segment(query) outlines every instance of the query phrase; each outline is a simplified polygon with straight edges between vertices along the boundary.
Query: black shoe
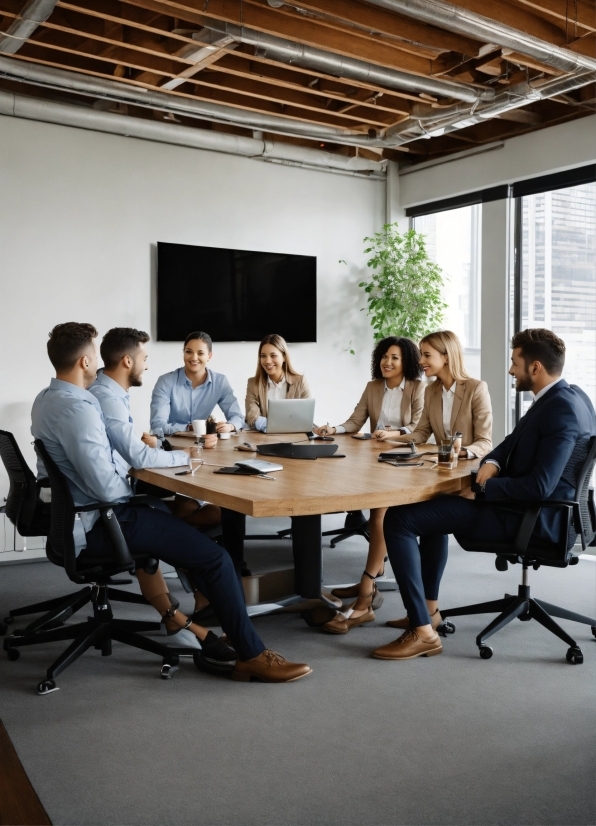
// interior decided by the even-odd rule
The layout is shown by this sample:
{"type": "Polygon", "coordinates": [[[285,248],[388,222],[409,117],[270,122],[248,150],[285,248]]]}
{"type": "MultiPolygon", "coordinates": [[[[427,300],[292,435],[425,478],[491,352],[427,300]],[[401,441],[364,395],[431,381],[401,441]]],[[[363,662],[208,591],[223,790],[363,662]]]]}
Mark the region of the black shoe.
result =
{"type": "Polygon", "coordinates": [[[250,577],[253,575],[252,574],[249,568],[244,565],[240,570],[241,577],[250,577]]]}
{"type": "Polygon", "coordinates": [[[344,524],[344,529],[349,530],[358,530],[364,528],[367,524],[368,521],[365,517],[362,511],[347,512],[344,524]]]}
{"type": "Polygon", "coordinates": [[[235,666],[238,656],[236,651],[216,636],[213,632],[209,631],[205,640],[200,641],[201,650],[193,653],[193,660],[197,668],[208,673],[219,675],[223,673],[231,673],[235,666]]]}

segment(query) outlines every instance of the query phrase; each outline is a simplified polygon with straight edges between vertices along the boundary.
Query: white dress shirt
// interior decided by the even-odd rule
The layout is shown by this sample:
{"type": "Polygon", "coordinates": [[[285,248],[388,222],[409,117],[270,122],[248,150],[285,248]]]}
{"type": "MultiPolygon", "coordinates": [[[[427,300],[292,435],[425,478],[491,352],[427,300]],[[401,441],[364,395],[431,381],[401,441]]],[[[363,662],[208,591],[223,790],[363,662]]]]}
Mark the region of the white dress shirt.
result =
{"type": "Polygon", "coordinates": [[[446,390],[444,385],[442,389],[442,410],[443,426],[446,438],[451,436],[451,420],[456,387],[456,382],[454,381],[449,390],[446,390]]]}
{"type": "Polygon", "coordinates": [[[399,429],[402,427],[401,407],[405,385],[405,377],[400,384],[394,388],[389,388],[385,381],[383,400],[377,428],[378,430],[389,427],[399,429]]]}

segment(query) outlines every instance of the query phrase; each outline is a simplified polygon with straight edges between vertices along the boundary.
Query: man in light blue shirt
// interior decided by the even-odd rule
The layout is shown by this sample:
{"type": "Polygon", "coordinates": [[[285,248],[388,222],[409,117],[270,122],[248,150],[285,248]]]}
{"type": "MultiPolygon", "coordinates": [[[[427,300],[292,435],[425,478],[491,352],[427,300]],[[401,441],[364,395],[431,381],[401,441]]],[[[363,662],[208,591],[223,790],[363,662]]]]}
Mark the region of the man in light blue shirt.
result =
{"type": "Polygon", "coordinates": [[[225,375],[210,370],[207,366],[212,356],[212,340],[206,333],[196,332],[189,335],[184,343],[184,366],[167,374],[160,376],[153,391],[151,402],[151,427],[153,431],[161,431],[166,435],[189,429],[192,421],[198,419],[206,420],[216,406],[220,407],[227,421],[218,423],[218,431],[231,430],[241,430],[246,428],[246,423],[230,384],[225,375]]]}
{"type": "MultiPolygon", "coordinates": [[[[104,337],[101,347],[101,355],[104,362],[104,369],[99,371],[96,379],[89,389],[98,401],[101,407],[109,440],[115,452],[116,463],[125,477],[131,467],[136,469],[173,467],[188,465],[188,452],[183,450],[166,451],[147,445],[135,431],[130,411],[130,397],[128,391],[131,387],[142,385],[143,374],[147,368],[147,352],[145,344],[150,340],[147,333],[130,328],[113,328],[104,337]]],[[[146,439],[148,434],[142,434],[146,439]]]]}
{"type": "MultiPolygon", "coordinates": [[[[195,581],[204,583],[222,626],[239,655],[231,678],[242,681],[256,679],[267,682],[289,682],[311,673],[308,665],[291,663],[276,653],[265,649],[247,614],[242,591],[231,559],[224,549],[168,512],[145,506],[134,506],[129,503],[133,492],[117,470],[98,401],[87,389],[95,378],[97,369],[96,330],[92,325],[72,322],[55,326],[50,335],[47,352],[56,370],[56,377],[35,401],[32,412],[32,435],[42,440],[48,452],[66,478],[75,506],[100,502],[115,502],[114,512],[133,558],[148,555],[189,571],[195,581]]],[[[85,514],[74,531],[79,557],[92,559],[113,549],[102,522],[96,511],[85,514]]],[[[195,626],[170,605],[164,612],[164,617],[192,630],[205,643],[195,626]]],[[[45,475],[43,465],[39,471],[45,475]]]]}

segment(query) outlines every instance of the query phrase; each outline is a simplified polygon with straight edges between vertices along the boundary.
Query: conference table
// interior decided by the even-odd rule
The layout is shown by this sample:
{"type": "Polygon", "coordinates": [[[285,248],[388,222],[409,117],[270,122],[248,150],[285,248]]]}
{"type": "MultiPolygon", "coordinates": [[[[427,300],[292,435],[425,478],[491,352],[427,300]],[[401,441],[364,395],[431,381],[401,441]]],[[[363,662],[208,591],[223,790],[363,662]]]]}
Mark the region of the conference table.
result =
{"type": "MultiPolygon", "coordinates": [[[[417,446],[418,452],[426,454],[422,467],[398,467],[378,461],[380,452],[396,450],[396,446],[374,440],[358,440],[345,433],[335,437],[339,456],[309,460],[264,456],[236,450],[236,446],[246,441],[254,445],[306,441],[303,436],[270,435],[246,431],[229,439],[219,440],[215,448],[203,450],[204,464],[193,474],[179,475],[182,468],[150,469],[130,471],[137,478],[170,491],[210,502],[252,517],[290,517],[294,570],[295,595],[263,609],[261,613],[288,605],[290,599],[314,599],[330,605],[322,590],[322,553],[321,516],[325,514],[399,505],[428,500],[443,494],[456,494],[470,485],[470,472],[478,463],[462,459],[453,470],[439,470],[436,465],[436,445],[417,446]],[[245,475],[228,475],[213,473],[220,467],[230,467],[245,458],[259,458],[282,465],[284,470],[271,473],[274,480],[245,475]]],[[[168,436],[173,448],[190,447],[194,442],[186,436],[168,436]]]]}

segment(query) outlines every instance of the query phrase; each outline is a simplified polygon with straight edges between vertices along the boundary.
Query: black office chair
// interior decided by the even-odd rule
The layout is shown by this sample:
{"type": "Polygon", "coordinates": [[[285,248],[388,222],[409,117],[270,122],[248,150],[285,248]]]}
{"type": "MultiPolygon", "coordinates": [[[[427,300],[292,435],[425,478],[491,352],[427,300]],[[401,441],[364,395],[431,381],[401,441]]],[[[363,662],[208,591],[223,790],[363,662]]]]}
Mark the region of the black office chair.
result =
{"type": "MultiPolygon", "coordinates": [[[[13,524],[20,535],[26,537],[47,536],[50,528],[50,505],[42,503],[39,495],[40,487],[22,454],[12,433],[0,429],[0,456],[8,474],[10,486],[6,503],[6,515],[13,524]]],[[[77,592],[53,599],[11,610],[0,625],[0,635],[5,635],[8,625],[12,625],[17,617],[45,612],[43,615],[15,633],[22,634],[32,633],[62,624],[74,613],[87,603],[90,590],[88,586],[77,592]]],[[[109,598],[119,601],[148,604],[144,597],[130,592],[110,589],[109,598]]],[[[126,585],[132,583],[130,579],[110,581],[109,585],[126,585]]]]}
{"type": "Polygon", "coordinates": [[[443,622],[439,629],[443,634],[455,632],[454,624],[444,620],[448,617],[501,612],[475,639],[482,659],[492,658],[493,649],[486,645],[486,640],[517,617],[523,621],[534,619],[569,645],[565,659],[572,664],[583,663],[583,653],[577,643],[554,621],[553,617],[570,620],[591,626],[592,634],[596,637],[596,619],[582,615],[531,597],[528,581],[528,568],[536,570],[542,565],[561,568],[579,563],[575,543],[579,534],[582,550],[596,545],[596,509],[590,481],[596,460],[596,437],[578,441],[562,476],[576,488],[574,500],[519,501],[515,503],[491,502],[491,506],[510,512],[523,513],[523,518],[515,538],[509,542],[480,541],[456,534],[456,539],[466,551],[497,553],[496,564],[497,570],[506,570],[509,563],[522,563],[522,580],[517,596],[506,594],[503,599],[453,609],[441,610],[443,622]],[[558,543],[553,543],[533,537],[533,532],[541,510],[546,507],[560,509],[562,516],[562,528],[558,543]]]}
{"type": "Polygon", "coordinates": [[[158,562],[147,556],[132,557],[112,508],[115,504],[98,502],[82,507],[75,507],[65,478],[46,450],[41,440],[35,440],[35,449],[42,459],[48,474],[52,494],[50,531],[47,539],[46,550],[49,561],[64,568],[72,582],[87,585],[84,602],[80,605],[92,603],[94,615],[85,622],[41,631],[23,636],[5,637],[4,648],[10,660],[18,660],[21,646],[72,639],[71,644],[47,670],[47,678],[37,685],[38,694],[46,694],[56,690],[55,677],[69,666],[91,646],[102,652],[102,656],[110,656],[113,640],[156,654],[163,659],[161,675],[165,680],[171,677],[173,669],[177,666],[180,654],[192,654],[194,649],[166,647],[136,632],[154,629],[157,623],[114,619],[110,603],[111,590],[107,584],[113,575],[125,572],[134,573],[137,566],[149,571],[156,569],[158,562]],[[99,510],[112,546],[111,550],[91,558],[87,554],[83,560],[76,557],[73,533],[75,515],[93,510],[99,510]]]}
{"type": "Polygon", "coordinates": [[[362,511],[352,511],[347,513],[343,528],[335,529],[322,532],[322,536],[331,536],[335,537],[330,544],[330,548],[335,548],[338,543],[354,536],[360,536],[370,543],[370,538],[369,523],[362,511]]]}

